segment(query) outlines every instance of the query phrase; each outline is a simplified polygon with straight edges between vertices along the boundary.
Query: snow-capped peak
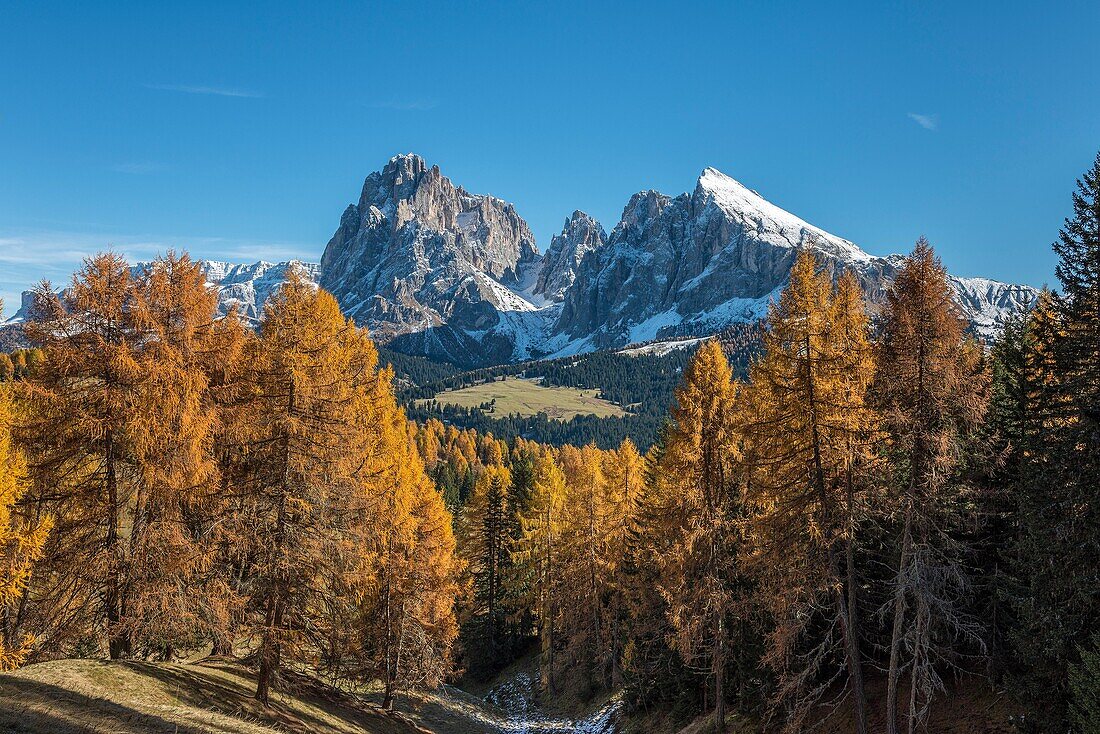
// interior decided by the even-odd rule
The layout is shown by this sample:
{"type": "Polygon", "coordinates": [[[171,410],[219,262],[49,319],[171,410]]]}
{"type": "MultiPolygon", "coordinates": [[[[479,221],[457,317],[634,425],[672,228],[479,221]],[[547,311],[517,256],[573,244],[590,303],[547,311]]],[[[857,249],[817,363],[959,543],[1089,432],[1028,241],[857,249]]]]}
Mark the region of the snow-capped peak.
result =
{"type": "Polygon", "coordinates": [[[755,232],[773,244],[795,247],[810,240],[816,239],[817,248],[850,261],[867,262],[873,258],[852,242],[832,234],[777,206],[735,179],[712,167],[706,167],[698,179],[696,196],[711,200],[726,213],[754,226],[755,232]]]}

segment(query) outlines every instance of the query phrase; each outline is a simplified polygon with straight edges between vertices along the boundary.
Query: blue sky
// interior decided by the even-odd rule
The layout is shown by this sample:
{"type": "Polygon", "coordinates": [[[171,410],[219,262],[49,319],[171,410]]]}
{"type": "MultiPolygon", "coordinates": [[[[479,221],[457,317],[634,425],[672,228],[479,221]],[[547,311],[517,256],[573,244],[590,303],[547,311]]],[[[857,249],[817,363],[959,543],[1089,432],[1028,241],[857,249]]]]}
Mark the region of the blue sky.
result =
{"type": "Polygon", "coordinates": [[[715,166],[803,218],[879,254],[906,250],[925,233],[954,272],[1038,285],[1054,281],[1051,242],[1069,208],[1072,184],[1100,148],[1100,95],[1095,64],[1100,3],[794,3],[348,3],[19,3],[0,0],[0,289],[9,315],[19,292],[41,277],[63,281],[83,256],[109,245],[137,259],[171,247],[229,260],[317,258],[365,176],[397,152],[417,151],[467,189],[513,201],[544,248],[570,211],[583,208],[612,229],[630,193],[651,187],[672,194],[690,190],[704,166],[715,166]]]}

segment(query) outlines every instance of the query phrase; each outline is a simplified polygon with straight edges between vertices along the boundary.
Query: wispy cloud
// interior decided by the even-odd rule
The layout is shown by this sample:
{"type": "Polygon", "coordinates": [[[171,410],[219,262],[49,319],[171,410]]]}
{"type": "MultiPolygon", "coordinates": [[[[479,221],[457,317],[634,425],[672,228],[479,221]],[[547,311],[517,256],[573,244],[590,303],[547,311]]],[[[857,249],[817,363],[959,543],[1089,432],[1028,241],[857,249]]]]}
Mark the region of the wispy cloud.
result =
{"type": "Polygon", "coordinates": [[[386,109],[400,111],[428,111],[437,108],[440,104],[435,100],[417,100],[392,100],[376,102],[370,106],[377,109],[386,109]]]}
{"type": "Polygon", "coordinates": [[[197,85],[151,84],[146,84],[145,87],[151,89],[198,95],[207,95],[242,98],[262,98],[266,95],[258,91],[237,88],[197,85]]]}
{"type": "Polygon", "coordinates": [[[923,114],[911,112],[906,115],[923,128],[930,131],[936,131],[939,126],[939,114],[923,114]]]}
{"type": "Polygon", "coordinates": [[[116,164],[111,166],[111,170],[119,173],[141,175],[164,171],[166,167],[162,164],[154,162],[126,162],[116,164]]]}

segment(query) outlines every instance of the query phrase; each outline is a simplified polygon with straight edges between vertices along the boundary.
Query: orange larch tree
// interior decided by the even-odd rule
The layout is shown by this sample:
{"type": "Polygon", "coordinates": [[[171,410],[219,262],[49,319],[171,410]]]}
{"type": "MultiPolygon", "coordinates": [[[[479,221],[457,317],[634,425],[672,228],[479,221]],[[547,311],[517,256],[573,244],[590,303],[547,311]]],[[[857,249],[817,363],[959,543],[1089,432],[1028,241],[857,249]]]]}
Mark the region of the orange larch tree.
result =
{"type": "MultiPolygon", "coordinates": [[[[126,631],[126,589],[129,578],[128,514],[139,480],[134,431],[144,376],[138,355],[137,332],[134,321],[134,284],[128,265],[119,254],[104,253],[89,259],[60,295],[45,282],[37,289],[32,317],[23,329],[30,340],[44,351],[46,357],[24,384],[35,409],[18,429],[19,439],[26,448],[32,485],[25,502],[36,517],[48,513],[56,518],[55,533],[47,543],[43,565],[50,570],[46,589],[33,600],[41,608],[25,610],[24,619],[63,620],[84,619],[92,628],[72,631],[74,635],[96,634],[106,636],[112,659],[129,653],[129,636],[126,631]]],[[[53,629],[54,647],[62,647],[62,629],[53,629]]]]}
{"type": "Polygon", "coordinates": [[[887,686],[887,732],[897,732],[897,695],[901,672],[909,671],[908,729],[912,733],[925,718],[933,695],[942,686],[936,669],[953,639],[981,644],[977,623],[964,612],[969,594],[962,549],[954,539],[967,488],[959,474],[970,442],[975,441],[989,400],[989,378],[980,346],[966,335],[966,324],[944,269],[927,241],[921,238],[888,291],[878,362],[879,370],[873,392],[888,438],[885,452],[890,469],[887,509],[898,526],[898,557],[892,591],[892,625],[887,686]]]}
{"type": "Polygon", "coordinates": [[[285,285],[267,303],[259,334],[246,348],[242,373],[244,395],[233,416],[231,434],[237,442],[229,472],[238,507],[232,518],[244,563],[241,592],[247,601],[246,629],[256,645],[259,669],[256,697],[266,703],[284,659],[315,661],[324,632],[316,629],[334,617],[325,613],[334,595],[347,591],[349,585],[334,587],[331,581],[353,565],[349,559],[348,528],[354,520],[355,473],[363,460],[357,449],[358,416],[366,386],[377,379],[377,354],[369,340],[344,318],[332,296],[315,288],[298,273],[291,273],[285,285]]]}
{"type": "Polygon", "coordinates": [[[188,258],[170,253],[143,267],[136,281],[133,314],[139,360],[143,374],[131,431],[137,477],[129,536],[129,572],[124,623],[133,652],[170,660],[176,648],[196,646],[200,640],[224,636],[228,621],[228,591],[212,567],[214,562],[212,529],[217,523],[214,510],[220,477],[213,444],[220,425],[220,407],[214,399],[211,381],[234,365],[241,342],[241,324],[233,315],[218,322],[216,293],[207,287],[200,266],[188,258]]]}
{"type": "Polygon", "coordinates": [[[0,634],[0,671],[15,668],[25,660],[35,639],[34,632],[15,633],[14,617],[18,612],[18,605],[24,594],[35,563],[40,556],[53,520],[49,518],[29,522],[18,510],[17,504],[28,488],[26,480],[26,467],[21,450],[12,442],[12,426],[16,421],[15,389],[10,383],[0,384],[0,634]]]}
{"type": "Polygon", "coordinates": [[[788,706],[787,729],[797,731],[814,703],[846,671],[858,732],[866,732],[856,568],[852,565],[856,531],[867,516],[866,505],[860,501],[876,421],[864,398],[873,373],[866,312],[853,279],[845,274],[837,286],[809,249],[798,254],[787,288],[769,312],[762,356],[750,367],[751,389],[745,426],[752,476],[747,485],[752,517],[748,526],[754,548],[751,561],[760,599],[775,623],[764,660],[778,675],[777,697],[788,706]]]}
{"type": "Polygon", "coordinates": [[[735,410],[739,385],[733,382],[730,367],[719,343],[711,339],[700,346],[686,370],[672,412],[673,421],[665,439],[660,469],[671,490],[670,505],[674,536],[673,551],[664,559],[661,589],[667,603],[676,647],[687,664],[702,668],[713,683],[716,732],[725,730],[728,697],[727,676],[730,643],[744,642],[744,620],[747,615],[748,582],[740,566],[743,538],[745,469],[741,451],[742,440],[735,410]]]}

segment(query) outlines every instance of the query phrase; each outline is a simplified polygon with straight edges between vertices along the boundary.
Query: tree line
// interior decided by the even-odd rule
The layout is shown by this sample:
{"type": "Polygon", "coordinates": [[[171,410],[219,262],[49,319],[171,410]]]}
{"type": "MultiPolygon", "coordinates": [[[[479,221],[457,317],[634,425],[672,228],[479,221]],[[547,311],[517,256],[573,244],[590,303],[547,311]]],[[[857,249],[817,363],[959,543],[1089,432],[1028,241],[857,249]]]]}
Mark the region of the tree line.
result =
{"type": "Polygon", "coordinates": [[[376,349],[365,332],[343,317],[334,299],[294,273],[266,306],[260,329],[253,334],[237,318],[216,319],[216,294],[206,287],[200,268],[185,256],[166,255],[135,274],[121,257],[109,253],[90,258],[60,295],[45,282],[36,292],[33,313],[23,330],[43,356],[20,380],[0,384],[0,580],[0,663],[5,667],[48,658],[96,655],[164,660],[207,646],[216,654],[243,654],[258,670],[256,697],[266,703],[283,670],[305,667],[333,681],[383,681],[386,706],[402,686],[437,683],[450,668],[458,564],[450,516],[424,470],[410,426],[393,395],[390,370],[379,368],[376,349]]]}
{"type": "MultiPolygon", "coordinates": [[[[434,418],[451,424],[508,439],[520,437],[542,443],[581,446],[593,443],[604,449],[613,449],[627,439],[644,451],[658,441],[676,386],[691,355],[691,349],[674,349],[666,353],[605,351],[560,358],[487,367],[463,372],[448,364],[383,349],[383,357],[393,365],[399,394],[410,417],[421,423],[434,418]],[[542,414],[531,416],[493,414],[488,410],[447,404],[441,393],[513,375],[541,379],[543,385],[599,390],[599,397],[626,408],[628,415],[612,417],[579,416],[564,422],[542,414]]],[[[726,350],[738,375],[743,375],[760,347],[760,324],[732,324],[716,336],[726,350]]]]}

